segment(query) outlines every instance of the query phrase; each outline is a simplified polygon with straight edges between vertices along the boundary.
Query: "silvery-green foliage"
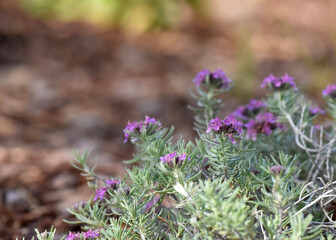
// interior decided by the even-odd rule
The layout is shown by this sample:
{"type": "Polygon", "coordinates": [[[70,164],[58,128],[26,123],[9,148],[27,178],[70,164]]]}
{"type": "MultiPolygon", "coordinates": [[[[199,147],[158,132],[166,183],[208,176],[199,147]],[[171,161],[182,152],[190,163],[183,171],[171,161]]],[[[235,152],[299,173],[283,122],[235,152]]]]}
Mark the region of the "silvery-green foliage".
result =
{"type": "MultiPolygon", "coordinates": [[[[314,126],[316,115],[322,112],[297,89],[293,79],[287,75],[278,78],[271,75],[262,83],[273,91],[264,100],[265,109],[250,119],[243,119],[244,124],[231,115],[223,120],[217,117],[223,107],[219,95],[227,93],[233,84],[220,69],[213,72],[204,69],[194,80],[198,94],[193,96],[197,101],[197,108],[190,107],[195,111],[195,126],[199,136],[195,141],[173,140],[172,135],[175,127],[166,128],[153,118],[146,117],[142,122],[129,122],[125,130],[125,142],[130,141],[136,146],[136,154],[126,163],[135,163],[123,179],[114,179],[96,174],[88,163],[90,152],[76,153],[74,167],[80,170],[96,193],[91,199],[67,210],[77,219],[68,223],[82,223],[83,233],[68,233],[66,239],[80,239],[84,237],[91,239],[222,239],[262,239],[267,240],[332,239],[336,238],[335,206],[336,188],[334,178],[336,155],[335,125],[332,121],[326,126],[314,126]]],[[[332,92],[336,86],[331,87],[326,98],[330,115],[335,118],[336,101],[332,92]]],[[[46,239],[53,239],[53,229],[46,239]]]]}
{"type": "Polygon", "coordinates": [[[198,235],[200,237],[205,237],[211,239],[215,239],[221,236],[234,239],[255,239],[255,232],[253,231],[255,222],[252,216],[252,207],[248,205],[248,198],[240,188],[234,188],[234,185],[230,179],[224,181],[222,177],[215,180],[208,180],[199,182],[192,191],[193,193],[186,201],[184,208],[187,209],[190,215],[190,224],[197,230],[193,233],[198,235]]]}

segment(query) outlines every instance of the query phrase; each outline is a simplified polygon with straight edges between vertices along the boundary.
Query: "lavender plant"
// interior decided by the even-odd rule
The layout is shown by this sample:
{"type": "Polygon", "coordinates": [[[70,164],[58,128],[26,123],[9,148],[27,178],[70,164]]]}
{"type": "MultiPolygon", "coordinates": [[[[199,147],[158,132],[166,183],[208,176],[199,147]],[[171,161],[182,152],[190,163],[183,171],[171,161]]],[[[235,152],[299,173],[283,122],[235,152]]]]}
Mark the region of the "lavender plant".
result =
{"type": "MultiPolygon", "coordinates": [[[[190,107],[195,113],[195,128],[200,136],[193,141],[186,142],[183,138],[174,142],[172,136],[174,128],[165,128],[158,120],[146,116],[144,121],[128,123],[124,130],[125,142],[135,144],[137,151],[128,163],[136,163],[123,179],[98,176],[88,165],[89,152],[76,153],[74,167],[80,170],[87,179],[89,186],[95,190],[95,195],[87,201],[67,210],[76,217],[76,221],[67,222],[82,224],[83,232],[76,233],[72,232],[62,238],[67,240],[82,239],[256,239],[278,240],[283,239],[336,239],[336,233],[336,192],[334,176],[336,141],[335,127],[336,111],[336,85],[330,85],[322,92],[328,104],[327,111],[333,119],[321,125],[315,125],[315,118],[325,112],[306,98],[297,87],[293,78],[286,74],[281,77],[270,76],[264,79],[261,87],[268,88],[271,92],[262,100],[252,100],[224,118],[220,117],[223,106],[219,97],[229,91],[233,83],[220,69],[213,72],[206,70],[199,73],[194,80],[198,94],[191,94],[197,101],[197,107],[190,107]]],[[[50,233],[38,234],[37,239],[54,239],[55,230],[51,229],[50,233]]]]}

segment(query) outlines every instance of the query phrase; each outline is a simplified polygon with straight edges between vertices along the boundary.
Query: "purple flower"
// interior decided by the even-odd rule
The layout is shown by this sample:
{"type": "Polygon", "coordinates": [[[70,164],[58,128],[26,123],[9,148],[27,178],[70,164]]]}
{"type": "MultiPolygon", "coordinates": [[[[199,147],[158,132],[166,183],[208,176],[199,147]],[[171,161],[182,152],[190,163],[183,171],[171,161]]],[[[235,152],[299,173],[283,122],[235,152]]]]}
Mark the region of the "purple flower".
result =
{"type": "Polygon", "coordinates": [[[248,104],[240,106],[233,112],[233,116],[235,116],[235,117],[243,120],[247,120],[252,117],[253,117],[259,113],[263,108],[266,108],[266,104],[262,101],[260,100],[256,100],[252,99],[248,104]]]}
{"type": "Polygon", "coordinates": [[[279,175],[283,172],[287,170],[287,168],[283,166],[279,165],[278,166],[274,166],[270,167],[270,169],[271,173],[275,175],[279,175]]]}
{"type": "Polygon", "coordinates": [[[184,153],[178,156],[177,155],[174,151],[173,153],[171,153],[167,154],[162,157],[160,157],[161,161],[161,162],[166,163],[170,166],[177,165],[182,161],[184,161],[186,158],[186,154],[184,153]]]}
{"type": "Polygon", "coordinates": [[[193,81],[197,87],[200,87],[201,84],[206,82],[207,77],[208,78],[210,83],[215,86],[221,89],[224,89],[229,88],[230,84],[233,81],[226,76],[225,72],[219,69],[216,70],[212,72],[206,69],[198,73],[196,77],[193,80],[193,81]]]}
{"type": "Polygon", "coordinates": [[[157,122],[155,118],[150,118],[150,117],[146,115],[145,117],[145,121],[142,123],[145,125],[147,125],[151,123],[151,124],[155,125],[157,122]]]}
{"type": "Polygon", "coordinates": [[[76,232],[78,233],[70,232],[69,233],[66,239],[67,240],[79,240],[81,236],[80,237],[80,233],[76,232]]]}
{"type": "Polygon", "coordinates": [[[251,99],[249,103],[249,104],[246,105],[247,108],[252,111],[259,111],[261,109],[266,107],[266,105],[263,101],[259,100],[251,99]]]}
{"type": "Polygon", "coordinates": [[[110,179],[106,180],[106,184],[108,185],[107,187],[103,187],[99,189],[96,190],[96,192],[95,196],[94,201],[97,201],[99,199],[104,199],[104,197],[107,192],[109,188],[113,190],[116,190],[119,184],[120,184],[120,180],[115,179],[109,180],[110,179]]]}
{"type": "Polygon", "coordinates": [[[247,110],[246,105],[240,105],[242,106],[238,106],[237,109],[231,114],[235,117],[243,120],[248,120],[248,108],[247,110]]]}
{"type": "Polygon", "coordinates": [[[116,185],[120,184],[120,180],[117,179],[109,180],[110,179],[106,180],[106,183],[109,185],[116,185]]]}
{"type": "Polygon", "coordinates": [[[116,186],[120,184],[120,180],[114,179],[112,180],[106,180],[106,184],[112,189],[114,190],[118,187],[116,186]]]}
{"type": "Polygon", "coordinates": [[[318,107],[310,107],[309,110],[310,115],[313,116],[320,114],[321,115],[325,114],[325,111],[322,109],[318,107]]]}
{"type": "Polygon", "coordinates": [[[228,85],[232,82],[231,79],[228,78],[223,70],[218,69],[214,71],[213,71],[211,75],[210,76],[210,82],[212,83],[216,83],[221,80],[221,83],[220,88],[226,88],[230,86],[228,85]]]}
{"type": "Polygon", "coordinates": [[[125,138],[124,143],[125,143],[132,137],[131,141],[134,142],[138,140],[138,137],[137,137],[143,130],[143,126],[145,131],[147,131],[147,130],[150,125],[153,125],[158,124],[160,127],[161,123],[158,123],[159,122],[154,119],[156,118],[151,118],[147,116],[145,116],[145,120],[144,121],[136,122],[128,122],[126,128],[123,130],[125,138]]]}
{"type": "Polygon", "coordinates": [[[135,131],[140,132],[141,127],[140,122],[128,122],[126,127],[123,131],[125,136],[124,144],[125,143],[129,140],[130,134],[130,133],[134,133],[135,131]]]}
{"type": "Polygon", "coordinates": [[[275,77],[272,73],[270,76],[266,77],[261,85],[262,88],[267,87],[268,87],[275,90],[285,90],[291,88],[293,88],[296,92],[297,90],[297,88],[293,78],[291,77],[287,74],[285,74],[281,77],[275,77]]]}
{"type": "Polygon", "coordinates": [[[166,156],[160,157],[161,161],[161,162],[165,162],[167,163],[172,162],[174,158],[175,158],[177,154],[174,152],[172,153],[164,155],[166,156]]]}
{"type": "Polygon", "coordinates": [[[201,71],[200,71],[193,80],[193,81],[196,85],[198,88],[202,82],[204,82],[206,77],[212,73],[208,70],[206,69],[201,71]]]}
{"type": "Polygon", "coordinates": [[[330,97],[334,99],[336,98],[336,84],[331,84],[333,85],[329,85],[322,91],[322,95],[325,97],[329,96],[330,97]]]}
{"type": "Polygon", "coordinates": [[[184,161],[186,158],[186,153],[183,153],[183,154],[179,156],[179,160],[184,161]]]}
{"type": "Polygon", "coordinates": [[[94,201],[97,201],[99,199],[104,199],[104,195],[105,195],[108,189],[108,187],[102,187],[104,188],[97,189],[96,192],[95,196],[94,201]]]}
{"type": "Polygon", "coordinates": [[[96,239],[94,238],[99,237],[99,233],[95,232],[90,229],[89,231],[88,229],[88,231],[84,233],[84,238],[87,239],[96,239]]]}
{"type": "Polygon", "coordinates": [[[217,131],[221,130],[220,129],[223,125],[223,121],[219,119],[221,118],[217,117],[214,119],[210,120],[208,130],[207,128],[206,133],[208,133],[212,130],[217,131]]]}
{"type": "Polygon", "coordinates": [[[277,118],[271,113],[267,113],[267,112],[261,114],[257,116],[255,120],[250,120],[245,126],[247,129],[247,138],[252,138],[250,139],[256,140],[256,136],[261,133],[266,135],[270,135],[274,130],[278,128],[282,128],[282,124],[277,123],[277,118]]]}
{"type": "Polygon", "coordinates": [[[155,197],[148,202],[145,206],[145,211],[147,212],[159,201],[160,197],[160,195],[156,195],[155,197]]]}
{"type": "Polygon", "coordinates": [[[208,129],[206,131],[208,134],[211,130],[217,133],[223,133],[224,135],[229,137],[230,141],[234,144],[236,143],[235,137],[241,137],[241,136],[243,132],[242,126],[242,122],[238,121],[233,115],[228,115],[224,120],[220,120],[219,117],[212,119],[209,123],[208,129]]]}

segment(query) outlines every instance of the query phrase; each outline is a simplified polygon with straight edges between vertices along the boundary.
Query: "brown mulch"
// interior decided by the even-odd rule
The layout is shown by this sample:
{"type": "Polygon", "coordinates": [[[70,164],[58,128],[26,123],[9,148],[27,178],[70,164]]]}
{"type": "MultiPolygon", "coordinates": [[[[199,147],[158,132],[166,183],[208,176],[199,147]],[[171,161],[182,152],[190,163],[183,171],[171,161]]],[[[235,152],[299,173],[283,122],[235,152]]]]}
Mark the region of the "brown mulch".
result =
{"type": "MultiPolygon", "coordinates": [[[[81,23],[62,23],[55,20],[42,21],[26,16],[9,0],[2,0],[0,4],[0,239],[31,238],[36,227],[41,231],[54,225],[62,236],[69,231],[79,230],[79,226],[65,224],[62,220],[72,218],[65,209],[95,194],[87,187],[83,178],[71,166],[73,150],[94,149],[92,156],[98,155],[97,171],[100,175],[117,176],[125,174],[125,166],[122,161],[131,158],[133,149],[130,144],[123,144],[122,130],[128,120],[142,120],[146,114],[157,118],[166,126],[176,125],[176,137],[183,135],[188,139],[192,137],[192,114],[185,106],[192,103],[186,88],[191,87],[191,79],[200,69],[226,66],[229,76],[236,75],[239,83],[246,83],[246,92],[240,94],[236,90],[231,96],[224,99],[227,107],[226,111],[231,111],[238,105],[237,100],[232,100],[232,95],[244,102],[252,93],[254,97],[262,95],[257,84],[246,76],[237,74],[241,67],[251,67],[244,60],[249,57],[246,46],[250,46],[257,66],[247,74],[254,74],[253,79],[260,79],[270,73],[292,72],[301,78],[301,84],[307,89],[314,84],[311,74],[303,64],[299,52],[291,39],[280,34],[281,30],[274,28],[274,21],[281,16],[303,37],[320,34],[319,47],[315,47],[315,38],[309,38],[314,58],[323,59],[326,65],[335,63],[335,54],[331,54],[332,42],[325,34],[329,30],[307,20],[312,15],[319,18],[313,7],[324,9],[323,5],[311,2],[301,9],[299,22],[292,16],[299,14],[292,9],[298,1],[287,1],[287,5],[278,2],[272,6],[249,6],[250,13],[236,9],[236,15],[227,12],[219,17],[227,16],[225,21],[214,22],[211,26],[197,21],[186,22],[175,30],[139,35],[128,35],[119,30],[102,29],[81,23]],[[250,40],[242,43],[237,40],[246,36],[236,32],[239,27],[244,33],[244,26],[237,19],[248,19],[249,13],[254,17],[257,33],[251,33],[250,40]],[[271,13],[277,18],[269,18],[271,13]],[[272,7],[272,11],[263,11],[272,7]]],[[[336,5],[330,4],[327,11],[334,9],[336,5]]]]}

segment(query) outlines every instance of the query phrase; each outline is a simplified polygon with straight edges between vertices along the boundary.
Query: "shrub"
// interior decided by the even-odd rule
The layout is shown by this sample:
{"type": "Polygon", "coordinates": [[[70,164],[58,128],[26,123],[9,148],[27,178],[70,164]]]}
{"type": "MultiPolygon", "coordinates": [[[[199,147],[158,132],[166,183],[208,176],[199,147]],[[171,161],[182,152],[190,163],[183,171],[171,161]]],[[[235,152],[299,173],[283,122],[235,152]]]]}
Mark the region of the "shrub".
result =
{"type": "MultiPolygon", "coordinates": [[[[332,122],[316,125],[316,118],[324,112],[304,96],[297,87],[293,78],[286,74],[282,77],[268,76],[260,86],[270,89],[270,93],[262,100],[252,100],[223,119],[219,117],[223,105],[219,97],[231,89],[233,83],[220,69],[213,72],[204,69],[195,78],[197,93],[190,93],[197,101],[197,107],[190,107],[195,113],[195,128],[199,137],[194,141],[172,140],[173,127],[167,128],[155,119],[147,116],[143,122],[129,122],[124,130],[125,141],[135,144],[137,151],[130,163],[137,163],[123,179],[114,179],[98,176],[87,164],[90,152],[76,153],[74,167],[80,170],[96,193],[90,200],[68,210],[84,228],[82,233],[70,233],[63,239],[271,239],[334,239],[336,235],[335,224],[335,196],[334,166],[336,158],[335,151],[336,85],[330,85],[322,92],[328,104],[327,112],[333,117],[332,122]]],[[[38,234],[38,239],[53,239],[54,229],[50,233],[38,234]]]]}

